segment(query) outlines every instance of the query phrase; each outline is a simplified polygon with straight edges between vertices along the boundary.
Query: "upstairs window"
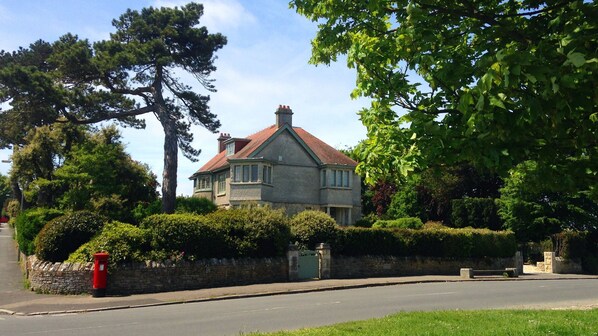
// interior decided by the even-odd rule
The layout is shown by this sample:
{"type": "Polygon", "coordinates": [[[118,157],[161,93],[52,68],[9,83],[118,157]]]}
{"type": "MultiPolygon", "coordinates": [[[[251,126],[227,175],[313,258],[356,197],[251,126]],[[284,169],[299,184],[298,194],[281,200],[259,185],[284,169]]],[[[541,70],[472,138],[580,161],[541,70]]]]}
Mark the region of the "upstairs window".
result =
{"type": "Polygon", "coordinates": [[[263,175],[262,182],[267,184],[271,184],[272,182],[272,167],[267,165],[266,165],[264,166],[263,167],[263,175]]]}
{"type": "Polygon", "coordinates": [[[254,182],[258,182],[259,178],[259,166],[256,164],[249,165],[235,165],[232,170],[233,174],[233,182],[241,182],[245,183],[254,182]]]}
{"type": "Polygon", "coordinates": [[[331,170],[321,170],[321,186],[324,187],[348,188],[352,187],[350,182],[351,178],[351,170],[329,169],[331,170]]]}
{"type": "Polygon", "coordinates": [[[235,142],[232,142],[226,145],[226,155],[229,156],[234,155],[235,153],[235,142]]]}

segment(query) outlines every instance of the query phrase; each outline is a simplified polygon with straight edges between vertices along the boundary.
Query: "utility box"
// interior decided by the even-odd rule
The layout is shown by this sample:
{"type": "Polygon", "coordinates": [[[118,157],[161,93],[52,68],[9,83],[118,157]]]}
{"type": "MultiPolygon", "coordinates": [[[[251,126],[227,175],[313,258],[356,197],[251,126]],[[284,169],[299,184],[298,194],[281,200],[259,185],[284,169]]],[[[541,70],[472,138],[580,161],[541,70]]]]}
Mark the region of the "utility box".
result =
{"type": "Polygon", "coordinates": [[[108,266],[108,262],[109,254],[104,252],[99,253],[94,253],[94,265],[93,282],[93,286],[92,297],[104,297],[106,293],[107,276],[108,266]]]}

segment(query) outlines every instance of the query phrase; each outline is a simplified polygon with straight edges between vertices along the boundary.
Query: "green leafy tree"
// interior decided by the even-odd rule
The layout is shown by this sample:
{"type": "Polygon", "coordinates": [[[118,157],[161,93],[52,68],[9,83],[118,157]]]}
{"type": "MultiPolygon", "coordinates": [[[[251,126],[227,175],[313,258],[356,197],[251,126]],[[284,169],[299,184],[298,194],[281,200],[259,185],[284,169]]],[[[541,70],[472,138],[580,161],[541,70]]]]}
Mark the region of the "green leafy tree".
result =
{"type": "Polygon", "coordinates": [[[577,0],[553,1],[518,0],[514,1],[486,0],[451,2],[436,0],[328,0],[292,0],[291,5],[297,12],[318,23],[319,30],[312,43],[312,63],[329,64],[345,53],[348,65],[357,71],[357,86],[352,95],[373,98],[371,107],[361,112],[361,119],[369,132],[360,169],[367,171],[366,179],[371,183],[395,172],[405,174],[441,163],[451,166],[463,162],[489,167],[504,175],[518,163],[531,159],[539,165],[556,168],[545,172],[559,172],[552,178],[565,187],[572,185],[590,186],[596,199],[597,172],[598,94],[597,2],[577,0]]]}
{"type": "Polygon", "coordinates": [[[514,231],[519,241],[525,242],[530,241],[540,241],[547,238],[552,234],[566,230],[598,232],[598,204],[588,197],[587,192],[564,192],[557,188],[551,188],[548,183],[544,190],[531,189],[526,186],[537,182],[544,175],[538,171],[539,167],[534,161],[527,161],[515,168],[505,182],[505,186],[501,190],[499,214],[504,221],[505,227],[514,231]]]}
{"type": "MultiPolygon", "coordinates": [[[[40,123],[45,124],[57,122],[89,124],[111,119],[137,127],[142,127],[145,123],[135,117],[152,112],[161,123],[165,132],[164,151],[164,168],[162,188],[163,212],[174,213],[175,207],[178,155],[178,148],[188,159],[194,159],[200,152],[190,146],[193,138],[190,132],[190,124],[201,125],[212,131],[216,131],[220,124],[208,108],[209,96],[200,95],[191,87],[182,83],[177,77],[182,72],[191,73],[205,89],[211,92],[215,91],[210,75],[214,69],[215,52],[226,44],[226,38],[220,34],[209,34],[205,27],[198,27],[199,20],[203,14],[203,5],[191,3],[179,8],[145,8],[141,12],[129,10],[112,23],[117,29],[108,40],[96,42],[93,46],[87,41],[70,34],[65,35],[53,44],[39,42],[40,48],[21,49],[13,53],[0,52],[0,61],[3,66],[0,72],[0,99],[12,107],[1,114],[16,120],[9,125],[31,124],[31,120],[24,117],[25,113],[34,111],[40,123]],[[29,65],[27,56],[31,54],[41,61],[29,65]],[[37,111],[45,111],[50,115],[46,117],[37,111]]],[[[12,127],[1,137],[11,144],[19,143],[11,134],[16,133],[12,127]]]]}
{"type": "Polygon", "coordinates": [[[156,188],[157,184],[155,175],[150,171],[149,167],[131,159],[130,155],[126,153],[118,131],[115,127],[108,127],[92,135],[88,140],[77,145],[69,152],[64,164],[55,170],[51,182],[43,179],[38,179],[32,187],[32,192],[40,189],[35,186],[51,184],[56,185],[54,189],[60,191],[57,201],[61,208],[71,210],[92,210],[114,219],[129,221],[133,219],[131,213],[135,206],[141,202],[151,202],[157,198],[156,188]]]}
{"type": "Polygon", "coordinates": [[[456,199],[469,198],[499,198],[499,189],[502,185],[502,180],[495,174],[482,171],[469,165],[460,165],[455,167],[441,167],[431,168],[419,173],[415,173],[401,183],[388,208],[388,214],[389,218],[418,217],[425,221],[441,221],[446,224],[451,224],[451,217],[452,201],[456,199]]]}

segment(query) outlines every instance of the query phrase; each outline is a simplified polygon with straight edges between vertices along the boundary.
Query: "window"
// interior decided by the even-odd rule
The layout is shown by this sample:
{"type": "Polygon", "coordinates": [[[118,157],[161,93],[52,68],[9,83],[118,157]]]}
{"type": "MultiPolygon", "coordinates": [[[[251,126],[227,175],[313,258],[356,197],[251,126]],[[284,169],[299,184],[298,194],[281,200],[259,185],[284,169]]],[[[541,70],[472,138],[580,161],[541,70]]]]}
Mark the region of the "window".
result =
{"type": "Polygon", "coordinates": [[[226,192],[226,175],[227,174],[223,173],[219,175],[218,174],[217,181],[218,181],[217,188],[218,186],[217,193],[220,194],[225,194],[226,192]]]}
{"type": "Polygon", "coordinates": [[[264,183],[271,184],[272,182],[272,167],[270,166],[265,165],[264,167],[263,165],[263,177],[262,182],[264,183]]]}
{"type": "Polygon", "coordinates": [[[242,182],[249,182],[249,165],[243,165],[243,171],[242,182]]]}
{"type": "Polygon", "coordinates": [[[332,187],[345,188],[350,188],[351,172],[350,170],[339,170],[331,169],[328,177],[328,170],[322,170],[321,175],[321,186],[324,187],[328,186],[332,187]]]}
{"type": "Polygon", "coordinates": [[[251,182],[257,182],[258,180],[258,165],[251,165],[251,182]]]}
{"type": "Polygon", "coordinates": [[[234,166],[233,179],[234,182],[241,182],[241,172],[242,166],[238,165],[236,166],[234,166]]]}
{"type": "Polygon", "coordinates": [[[243,183],[252,182],[258,182],[259,178],[259,167],[256,163],[251,165],[235,165],[233,168],[233,175],[234,173],[233,180],[235,182],[245,182],[243,183]]]}
{"type": "Polygon", "coordinates": [[[231,155],[235,154],[235,142],[232,142],[226,145],[226,154],[227,156],[231,156],[231,155]]]}
{"type": "Polygon", "coordinates": [[[211,177],[209,176],[203,176],[199,177],[195,180],[194,185],[195,189],[202,190],[207,190],[211,189],[211,177]]]}

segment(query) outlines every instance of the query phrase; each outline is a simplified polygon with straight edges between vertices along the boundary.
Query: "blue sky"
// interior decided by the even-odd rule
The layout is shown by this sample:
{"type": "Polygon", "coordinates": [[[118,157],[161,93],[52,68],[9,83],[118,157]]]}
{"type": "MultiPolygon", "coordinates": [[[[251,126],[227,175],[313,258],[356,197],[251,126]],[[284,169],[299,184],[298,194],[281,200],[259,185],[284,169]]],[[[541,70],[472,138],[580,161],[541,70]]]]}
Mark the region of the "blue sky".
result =
{"type": "MultiPolygon", "coordinates": [[[[302,127],[336,148],[352,147],[365,137],[365,130],[356,113],[369,103],[365,100],[351,100],[350,95],[355,83],[355,72],[347,68],[343,60],[330,66],[316,66],[308,64],[311,51],[310,41],[315,35],[316,25],[293,11],[285,0],[207,0],[202,2],[205,8],[201,24],[206,26],[210,32],[219,32],[228,37],[228,44],[217,53],[217,70],[213,75],[218,92],[211,94],[210,110],[217,115],[222,125],[220,132],[230,133],[233,137],[245,137],[274,123],[277,105],[288,105],[294,110],[293,125],[302,127]]],[[[110,22],[129,8],[137,10],[150,6],[156,7],[182,5],[188,1],[153,0],[149,1],[69,1],[1,0],[0,5],[0,49],[11,51],[40,39],[51,42],[67,32],[95,41],[108,38],[113,29],[110,22]]],[[[148,116],[146,130],[123,130],[123,137],[127,150],[135,160],[148,164],[161,181],[163,133],[159,124],[152,116],[148,116]]],[[[178,185],[177,194],[190,195],[193,185],[187,178],[217,152],[217,135],[199,127],[194,127],[194,146],[202,151],[196,164],[179,155],[178,185]]],[[[190,76],[182,76],[183,80],[202,91],[190,76]]],[[[0,167],[0,173],[7,174],[10,165],[3,163],[0,167]]],[[[7,159],[11,151],[0,151],[0,159],[7,159]]]]}

